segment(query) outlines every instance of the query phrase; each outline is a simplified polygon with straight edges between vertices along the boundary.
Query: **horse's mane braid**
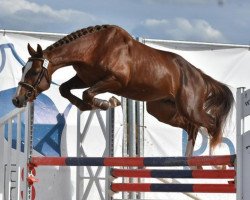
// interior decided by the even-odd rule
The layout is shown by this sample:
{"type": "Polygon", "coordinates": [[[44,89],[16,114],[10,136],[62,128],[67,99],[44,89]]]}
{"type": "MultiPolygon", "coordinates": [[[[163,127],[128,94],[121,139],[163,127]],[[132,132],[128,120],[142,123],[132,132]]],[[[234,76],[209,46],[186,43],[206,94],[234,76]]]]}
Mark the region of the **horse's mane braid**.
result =
{"type": "Polygon", "coordinates": [[[92,26],[85,28],[82,29],[74,32],[64,37],[48,47],[47,46],[47,50],[52,50],[58,47],[68,43],[83,36],[87,35],[91,33],[94,33],[107,28],[110,26],[108,25],[95,25],[97,26],[92,26]]]}

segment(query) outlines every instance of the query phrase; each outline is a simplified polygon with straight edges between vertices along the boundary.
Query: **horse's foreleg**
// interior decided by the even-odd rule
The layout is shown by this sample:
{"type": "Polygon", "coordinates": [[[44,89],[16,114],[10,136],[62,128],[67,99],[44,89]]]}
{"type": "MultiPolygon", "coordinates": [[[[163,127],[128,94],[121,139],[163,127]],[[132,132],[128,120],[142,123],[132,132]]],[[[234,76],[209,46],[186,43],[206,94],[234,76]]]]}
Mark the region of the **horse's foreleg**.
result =
{"type": "Polygon", "coordinates": [[[112,76],[113,77],[109,77],[103,80],[98,82],[88,89],[83,92],[83,101],[88,104],[96,108],[99,108],[103,110],[107,110],[109,108],[118,106],[120,104],[119,100],[114,97],[111,97],[109,101],[96,98],[94,98],[96,95],[107,92],[113,92],[120,89],[122,86],[120,82],[118,81],[112,76]]]}
{"type": "Polygon", "coordinates": [[[81,80],[78,76],[75,76],[69,80],[61,85],[59,88],[60,94],[65,98],[69,100],[70,102],[81,110],[83,111],[86,110],[90,110],[93,108],[88,104],[84,103],[82,100],[71,93],[71,89],[79,89],[86,88],[86,84],[83,82],[81,80]]]}

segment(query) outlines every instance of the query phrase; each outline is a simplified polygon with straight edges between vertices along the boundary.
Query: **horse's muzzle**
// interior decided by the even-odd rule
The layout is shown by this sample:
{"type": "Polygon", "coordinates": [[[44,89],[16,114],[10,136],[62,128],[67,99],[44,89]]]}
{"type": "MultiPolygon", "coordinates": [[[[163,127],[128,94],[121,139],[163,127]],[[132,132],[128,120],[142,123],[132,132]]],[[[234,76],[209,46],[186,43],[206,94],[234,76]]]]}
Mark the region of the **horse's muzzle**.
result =
{"type": "Polygon", "coordinates": [[[14,97],[12,100],[12,104],[13,102],[14,106],[19,107],[17,108],[25,107],[27,103],[27,98],[24,96],[20,96],[22,97],[14,97]]]}

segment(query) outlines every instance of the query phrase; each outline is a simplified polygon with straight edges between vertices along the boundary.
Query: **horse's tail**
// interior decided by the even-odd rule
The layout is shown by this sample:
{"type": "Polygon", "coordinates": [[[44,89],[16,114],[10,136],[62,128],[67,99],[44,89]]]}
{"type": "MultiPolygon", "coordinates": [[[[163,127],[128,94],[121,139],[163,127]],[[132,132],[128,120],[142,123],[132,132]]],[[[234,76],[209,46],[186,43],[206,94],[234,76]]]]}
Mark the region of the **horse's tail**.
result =
{"type": "Polygon", "coordinates": [[[215,118],[216,126],[214,133],[210,133],[211,137],[210,145],[212,149],[213,148],[218,144],[221,142],[224,128],[228,117],[230,115],[234,102],[234,98],[232,93],[230,89],[224,84],[217,81],[206,75],[205,74],[205,78],[208,85],[207,98],[204,105],[205,110],[213,117],[215,118]]]}

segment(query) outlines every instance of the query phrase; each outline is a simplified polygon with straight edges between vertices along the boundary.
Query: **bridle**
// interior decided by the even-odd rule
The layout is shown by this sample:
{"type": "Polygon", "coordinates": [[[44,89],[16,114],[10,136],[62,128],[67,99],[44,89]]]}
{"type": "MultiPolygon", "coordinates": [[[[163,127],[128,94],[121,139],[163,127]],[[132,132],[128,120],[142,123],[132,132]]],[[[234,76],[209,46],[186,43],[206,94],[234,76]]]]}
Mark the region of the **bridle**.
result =
{"type": "Polygon", "coordinates": [[[19,86],[23,87],[28,91],[25,96],[27,98],[31,97],[34,92],[36,98],[37,94],[37,87],[40,83],[41,82],[43,77],[45,76],[46,79],[49,84],[51,83],[50,78],[49,80],[47,68],[49,64],[49,60],[48,60],[44,58],[40,58],[30,57],[27,62],[36,60],[44,62],[42,64],[42,69],[39,74],[37,79],[33,85],[30,84],[26,82],[22,81],[18,82],[19,86]]]}

